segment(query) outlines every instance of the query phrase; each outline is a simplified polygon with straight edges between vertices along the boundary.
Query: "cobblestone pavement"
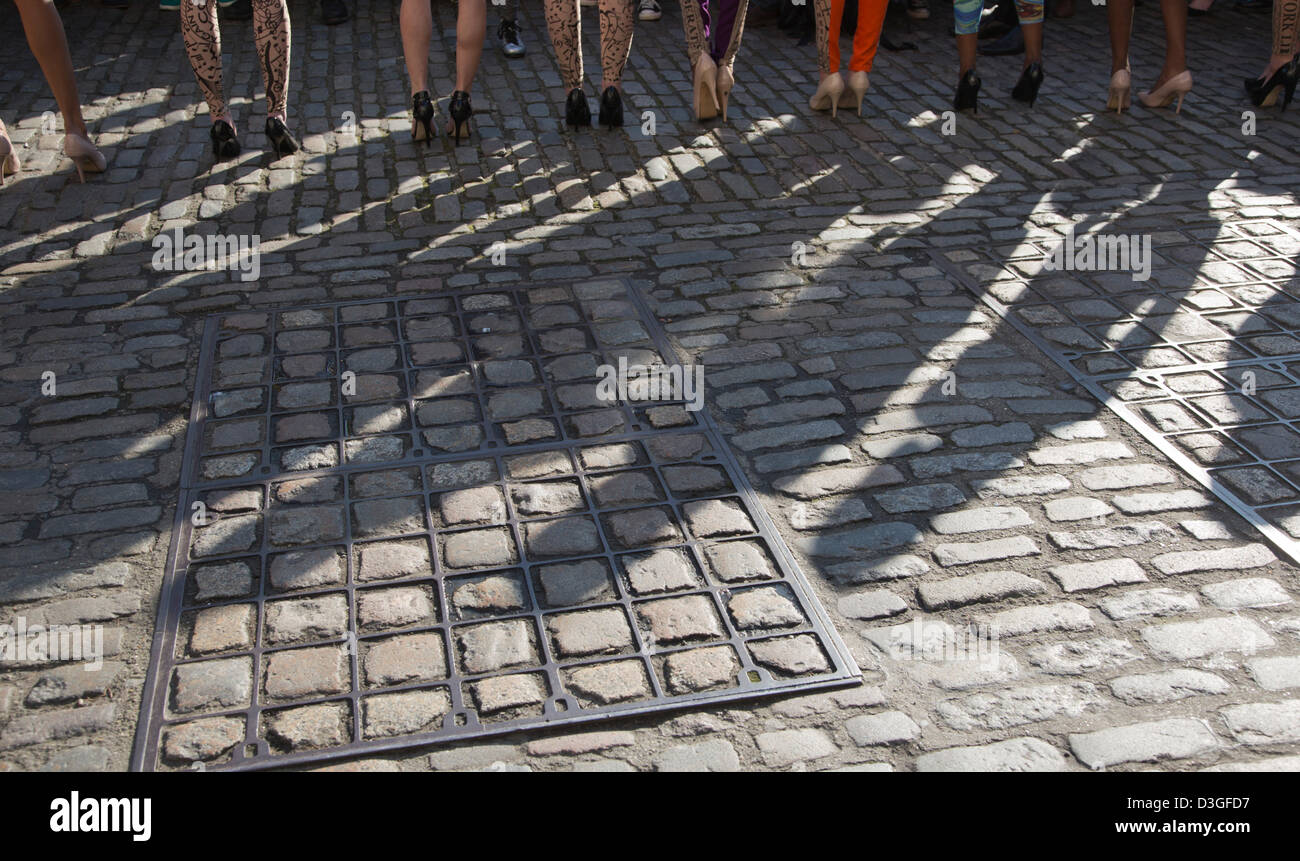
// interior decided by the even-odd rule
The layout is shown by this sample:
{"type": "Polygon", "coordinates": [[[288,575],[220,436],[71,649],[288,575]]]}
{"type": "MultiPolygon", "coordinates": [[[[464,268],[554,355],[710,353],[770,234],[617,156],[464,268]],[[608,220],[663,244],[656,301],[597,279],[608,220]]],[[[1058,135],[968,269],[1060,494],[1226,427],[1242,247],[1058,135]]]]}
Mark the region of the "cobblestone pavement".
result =
{"type": "MultiPolygon", "coordinates": [[[[138,4],[122,16],[90,5],[65,10],[89,121],[111,164],[108,174],[78,186],[42,113],[54,108],[25,52],[0,71],[0,110],[22,150],[24,172],[0,192],[0,548],[0,604],[30,625],[103,624],[106,661],[99,673],[37,660],[0,667],[0,768],[121,769],[128,766],[175,507],[205,315],[514,283],[624,275],[650,300],[682,353],[707,366],[707,403],[858,663],[866,684],[838,691],[408,752],[336,767],[423,769],[1239,769],[1300,767],[1300,624],[1295,566],[1274,556],[1255,531],[1091,398],[937,263],[1029,259],[1074,225],[1153,237],[1160,277],[1178,267],[1215,287],[1245,281],[1296,295],[1295,270],[1249,262],[1296,255],[1299,114],[1259,110],[1250,136],[1239,79],[1257,71],[1268,49],[1267,17],[1228,10],[1190,25],[1196,88],[1179,117],[1166,110],[1102,115],[1107,74],[1103,11],[1086,5],[1072,21],[1048,21],[1048,81],[1032,113],[1008,99],[1016,61],[985,60],[982,112],[942,134],[955,62],[944,13],[913,31],[921,50],[880,56],[862,118],[808,112],[814,54],[771,29],[748,32],[727,125],[690,123],[677,11],[638,27],[625,87],[636,112],[651,111],[654,130],[560,132],[561,85],[534,7],[525,10],[529,55],[507,62],[489,45],[475,98],[482,141],[417,149],[409,141],[394,5],[375,3],[342,28],[321,26],[315,5],[296,3],[291,116],[306,152],[273,164],[263,154],[250,25],[226,26],[227,74],[247,150],[237,163],[212,170],[200,104],[172,15],[138,4]],[[154,269],[152,237],[174,229],[261,237],[261,279],[154,269]],[[998,626],[997,652],[982,652],[969,624],[998,626]]],[[[1155,9],[1140,9],[1132,63],[1138,83],[1155,77],[1159,63],[1155,9]]],[[[444,98],[452,90],[446,45],[453,12],[440,4],[432,84],[444,98]]],[[[1268,304],[1268,290],[1223,291],[1246,308],[1268,304]]],[[[5,45],[22,44],[13,15],[0,24],[5,45]]],[[[1021,280],[1042,287],[1041,272],[1011,264],[1021,280]]],[[[595,21],[586,22],[589,59],[595,57],[595,21]]]]}

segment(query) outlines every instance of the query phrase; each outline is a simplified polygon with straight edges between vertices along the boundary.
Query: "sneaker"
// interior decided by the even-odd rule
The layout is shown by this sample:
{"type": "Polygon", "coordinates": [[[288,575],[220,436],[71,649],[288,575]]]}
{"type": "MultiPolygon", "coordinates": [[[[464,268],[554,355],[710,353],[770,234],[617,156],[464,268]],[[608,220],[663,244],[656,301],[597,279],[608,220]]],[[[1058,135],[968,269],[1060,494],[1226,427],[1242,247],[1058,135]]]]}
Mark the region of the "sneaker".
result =
{"type": "Polygon", "coordinates": [[[907,12],[908,16],[914,19],[921,20],[927,19],[931,16],[927,0],[907,0],[907,12]]]}
{"type": "Polygon", "coordinates": [[[516,57],[523,56],[526,51],[517,22],[512,19],[502,19],[499,24],[497,35],[503,54],[508,57],[516,57]]]}
{"type": "Polygon", "coordinates": [[[159,8],[168,11],[179,11],[180,0],[159,0],[159,8]]]}
{"type": "Polygon", "coordinates": [[[638,11],[638,19],[642,21],[654,21],[659,20],[662,16],[661,8],[657,0],[640,0],[638,11]]]}

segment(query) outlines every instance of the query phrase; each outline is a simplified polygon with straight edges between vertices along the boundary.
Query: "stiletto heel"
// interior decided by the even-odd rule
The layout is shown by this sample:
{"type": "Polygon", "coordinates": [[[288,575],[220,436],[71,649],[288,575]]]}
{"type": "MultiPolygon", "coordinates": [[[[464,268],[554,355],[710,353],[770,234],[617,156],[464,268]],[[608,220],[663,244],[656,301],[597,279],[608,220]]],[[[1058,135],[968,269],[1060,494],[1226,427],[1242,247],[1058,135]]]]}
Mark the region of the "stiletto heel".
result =
{"type": "Polygon", "coordinates": [[[1123,109],[1130,106],[1131,88],[1131,79],[1130,72],[1126,69],[1122,69],[1115,72],[1112,76],[1109,87],[1107,110],[1116,110],[1118,114],[1122,114],[1123,109]]]}
{"type": "Polygon", "coordinates": [[[1026,67],[1012,92],[1012,97],[1018,101],[1025,102],[1032,108],[1044,79],[1045,75],[1040,62],[1035,62],[1026,67]]]}
{"type": "Polygon", "coordinates": [[[719,111],[717,91],[718,70],[715,62],[707,52],[702,51],[696,59],[693,74],[693,105],[697,122],[717,117],[719,111]]]}
{"type": "Polygon", "coordinates": [[[6,174],[17,174],[21,168],[20,162],[5,128],[0,122],[0,188],[4,185],[6,174]]]}
{"type": "Polygon", "coordinates": [[[978,113],[978,95],[982,82],[974,68],[967,71],[961,78],[954,99],[954,108],[957,112],[968,110],[978,113]]]}
{"type": "Polygon", "coordinates": [[[432,124],[435,113],[434,106],[429,91],[423,90],[413,95],[412,108],[413,123],[412,128],[412,140],[417,141],[424,141],[427,148],[434,137],[432,124]]]}
{"type": "Polygon", "coordinates": [[[1292,100],[1300,77],[1300,55],[1289,63],[1279,68],[1266,80],[1259,78],[1247,82],[1246,86],[1254,105],[1258,107],[1268,107],[1277,103],[1280,97],[1284,111],[1292,100]]]}
{"type": "Polygon", "coordinates": [[[1154,108],[1167,106],[1176,101],[1176,113],[1180,113],[1183,99],[1192,90],[1193,80],[1190,71],[1183,71],[1168,80],[1154,91],[1140,93],[1139,98],[1146,107],[1154,108]]]}
{"type": "Polygon", "coordinates": [[[78,134],[70,132],[65,134],[64,149],[65,154],[72,160],[77,171],[80,180],[84,185],[84,176],[85,172],[100,173],[106,169],[106,160],[100,151],[86,138],[78,134]]]}
{"type": "Polygon", "coordinates": [[[623,105],[620,92],[617,87],[611,86],[605,89],[600,101],[598,121],[603,126],[608,127],[623,126],[623,105]]]}
{"type": "Polygon", "coordinates": [[[725,62],[717,67],[717,75],[715,92],[720,109],[721,117],[724,123],[727,119],[727,111],[729,95],[735,83],[732,64],[725,62]]]}
{"type": "Polygon", "coordinates": [[[851,71],[846,87],[839,100],[839,107],[850,108],[856,108],[859,118],[862,114],[862,105],[865,95],[869,88],[869,77],[867,71],[851,71]]]}
{"type": "Polygon", "coordinates": [[[591,127],[591,113],[584,94],[581,88],[575,88],[569,92],[566,101],[566,122],[568,126],[575,128],[583,126],[591,127]]]}
{"type": "Polygon", "coordinates": [[[833,118],[835,116],[845,87],[842,75],[837,71],[822,79],[816,91],[809,101],[810,109],[821,111],[830,110],[833,118]]]}
{"type": "Polygon", "coordinates": [[[265,131],[266,135],[272,146],[273,151],[278,157],[290,155],[298,151],[300,146],[289,131],[285,123],[277,117],[271,117],[266,120],[265,131]]]}
{"type": "Polygon", "coordinates": [[[453,91],[449,105],[448,111],[452,121],[452,128],[448,131],[454,134],[456,146],[460,144],[462,132],[467,139],[471,136],[469,121],[473,113],[469,93],[465,91],[453,91]]]}
{"type": "Polygon", "coordinates": [[[216,120],[210,130],[210,135],[214,157],[219,161],[236,158],[240,153],[241,149],[233,126],[224,120],[216,120]]]}

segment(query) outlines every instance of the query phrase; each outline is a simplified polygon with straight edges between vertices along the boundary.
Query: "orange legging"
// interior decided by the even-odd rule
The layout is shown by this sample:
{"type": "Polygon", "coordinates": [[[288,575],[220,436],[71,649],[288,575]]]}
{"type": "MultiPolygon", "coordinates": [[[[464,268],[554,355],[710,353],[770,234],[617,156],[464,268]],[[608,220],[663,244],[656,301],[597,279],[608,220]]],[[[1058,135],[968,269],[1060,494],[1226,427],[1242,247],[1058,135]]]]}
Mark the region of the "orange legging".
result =
{"type": "MultiPolygon", "coordinates": [[[[883,27],[889,0],[858,0],[858,17],[853,42],[853,50],[849,65],[849,71],[871,71],[883,27]]],[[[831,12],[829,26],[828,50],[829,72],[838,71],[840,63],[839,35],[846,0],[831,0],[831,12]]]]}

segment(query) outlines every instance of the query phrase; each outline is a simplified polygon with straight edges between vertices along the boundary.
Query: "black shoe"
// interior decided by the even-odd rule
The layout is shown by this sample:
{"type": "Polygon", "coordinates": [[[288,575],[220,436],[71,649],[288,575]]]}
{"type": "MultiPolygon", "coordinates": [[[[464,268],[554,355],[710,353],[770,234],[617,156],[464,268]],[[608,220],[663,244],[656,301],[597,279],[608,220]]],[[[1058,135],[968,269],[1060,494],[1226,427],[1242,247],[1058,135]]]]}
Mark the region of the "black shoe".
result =
{"type": "Polygon", "coordinates": [[[608,127],[623,126],[623,105],[620,92],[617,87],[609,86],[603,93],[600,102],[598,121],[600,125],[608,127]]]}
{"type": "Polygon", "coordinates": [[[290,155],[298,151],[299,145],[282,121],[275,117],[267,118],[265,129],[266,135],[277,157],[290,155]]]}
{"type": "Polygon", "coordinates": [[[336,25],[347,21],[349,17],[348,9],[343,0],[321,0],[321,9],[323,22],[328,25],[336,25]]]}
{"type": "MultiPolygon", "coordinates": [[[[246,21],[251,19],[253,14],[251,4],[251,0],[237,0],[229,6],[220,7],[218,14],[219,19],[233,21],[246,21]]],[[[181,0],[181,2],[186,2],[186,0],[181,0]]]]}
{"type": "Polygon", "coordinates": [[[979,54],[987,56],[1007,56],[1023,54],[1025,50],[1024,36],[1020,28],[1016,27],[1000,38],[990,43],[981,45],[978,47],[979,54]]]}
{"type": "Polygon", "coordinates": [[[982,82],[975,70],[970,68],[960,80],[954,100],[954,108],[957,112],[968,110],[977,113],[977,102],[979,90],[982,82]]]}
{"type": "Polygon", "coordinates": [[[464,91],[454,91],[451,97],[448,110],[452,123],[450,133],[454,135],[456,145],[460,145],[462,133],[468,139],[470,135],[469,120],[473,113],[469,93],[464,91]]]}
{"type": "Polygon", "coordinates": [[[566,102],[566,123],[571,127],[591,126],[591,114],[584,94],[581,88],[575,88],[569,92],[566,102]]]}
{"type": "Polygon", "coordinates": [[[424,141],[428,147],[434,137],[432,124],[435,113],[434,106],[429,92],[426,90],[416,93],[413,97],[412,114],[413,118],[412,137],[414,141],[424,141]]]}
{"type": "Polygon", "coordinates": [[[1300,54],[1289,63],[1280,68],[1266,80],[1260,79],[1246,83],[1253,104],[1258,107],[1263,107],[1276,100],[1275,91],[1281,88],[1281,106],[1284,111],[1293,99],[1300,77],[1300,54]]]}
{"type": "Polygon", "coordinates": [[[1031,108],[1035,101],[1045,76],[1040,62],[1035,62],[1026,67],[1012,92],[1012,97],[1019,101],[1028,103],[1031,108]]]}
{"type": "Polygon", "coordinates": [[[223,120],[215,121],[210,130],[210,135],[214,157],[219,161],[237,158],[241,150],[235,131],[229,123],[223,120]]]}

